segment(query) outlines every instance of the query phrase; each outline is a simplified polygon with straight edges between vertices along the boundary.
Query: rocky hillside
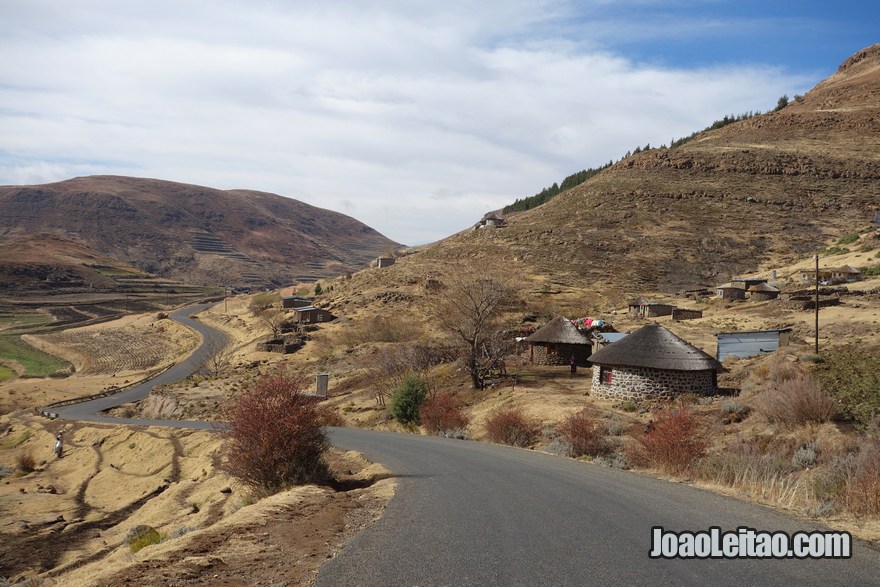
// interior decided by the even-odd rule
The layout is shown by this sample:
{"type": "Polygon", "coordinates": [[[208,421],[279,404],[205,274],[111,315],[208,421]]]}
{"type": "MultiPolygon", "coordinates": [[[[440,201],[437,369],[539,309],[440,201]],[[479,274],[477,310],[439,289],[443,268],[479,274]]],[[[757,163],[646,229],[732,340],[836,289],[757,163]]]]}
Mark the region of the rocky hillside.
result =
{"type": "Polygon", "coordinates": [[[513,276],[536,275],[558,285],[582,288],[619,303],[628,295],[648,291],[670,292],[728,281],[734,275],[791,262],[826,246],[829,239],[870,227],[880,205],[880,44],[859,52],[842,64],[836,73],[787,107],[696,136],[693,140],[673,149],[651,149],[624,159],[588,181],[533,210],[509,216],[507,228],[479,230],[452,238],[407,262],[428,267],[441,261],[479,262],[506,268],[513,276]]]}
{"type": "MultiPolygon", "coordinates": [[[[314,279],[364,267],[369,261],[397,244],[371,228],[347,216],[270,193],[242,190],[221,190],[160,180],[96,175],[43,185],[0,187],[0,244],[13,251],[18,243],[37,240],[60,244],[57,252],[48,246],[41,246],[46,263],[64,267],[71,247],[89,249],[92,255],[108,257],[149,272],[188,283],[234,285],[288,284],[292,281],[314,279]]],[[[4,255],[5,264],[17,261],[4,255]]]]}

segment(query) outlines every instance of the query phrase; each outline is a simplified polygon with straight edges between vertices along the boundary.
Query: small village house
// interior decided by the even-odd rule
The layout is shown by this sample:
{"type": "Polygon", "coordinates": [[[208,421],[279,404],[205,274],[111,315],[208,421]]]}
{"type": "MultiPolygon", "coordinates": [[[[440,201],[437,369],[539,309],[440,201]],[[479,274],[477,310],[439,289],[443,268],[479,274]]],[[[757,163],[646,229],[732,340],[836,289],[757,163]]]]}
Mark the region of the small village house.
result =
{"type": "Polygon", "coordinates": [[[301,324],[312,324],[332,321],[335,317],[328,311],[324,309],[311,306],[294,308],[292,312],[292,318],[294,322],[301,324]]]}
{"type": "Polygon", "coordinates": [[[716,359],[657,324],[649,324],[594,353],[590,358],[593,368],[591,395],[599,398],[621,400],[637,400],[675,397],[681,394],[711,394],[717,390],[717,374],[721,366],[716,359]]]}
{"type": "Polygon", "coordinates": [[[628,303],[629,310],[629,314],[645,318],[665,316],[671,315],[675,307],[674,305],[660,302],[650,302],[640,297],[628,303]]]}
{"type": "Polygon", "coordinates": [[[312,300],[308,298],[296,295],[281,295],[281,306],[286,309],[304,307],[312,305],[312,300]]]}
{"type": "Polygon", "coordinates": [[[392,257],[380,257],[375,260],[374,264],[378,268],[386,268],[391,266],[396,263],[396,258],[392,257]]]}
{"type": "MultiPolygon", "coordinates": [[[[862,272],[849,264],[844,266],[835,268],[820,268],[818,272],[818,279],[821,284],[835,284],[855,282],[862,280],[862,272]]],[[[800,278],[802,283],[806,283],[815,284],[817,273],[814,269],[806,269],[801,271],[800,278]]]]}
{"type": "Polygon", "coordinates": [[[717,345],[716,357],[720,362],[731,356],[743,358],[757,356],[775,351],[780,347],[786,346],[790,343],[791,328],[769,330],[723,333],[716,333],[717,345]]]}
{"type": "Polygon", "coordinates": [[[489,212],[483,216],[483,218],[474,225],[473,229],[475,230],[483,228],[497,228],[504,227],[506,223],[502,216],[495,212],[489,212]]]}
{"type": "Polygon", "coordinates": [[[716,294],[718,298],[727,301],[740,301],[745,299],[746,295],[746,290],[742,285],[733,283],[727,283],[716,287],[716,294]]]}
{"type": "Polygon", "coordinates": [[[531,363],[546,365],[568,365],[574,355],[577,365],[586,366],[591,352],[591,340],[579,331],[567,318],[557,317],[552,320],[532,334],[523,340],[529,344],[529,359],[531,363]]]}

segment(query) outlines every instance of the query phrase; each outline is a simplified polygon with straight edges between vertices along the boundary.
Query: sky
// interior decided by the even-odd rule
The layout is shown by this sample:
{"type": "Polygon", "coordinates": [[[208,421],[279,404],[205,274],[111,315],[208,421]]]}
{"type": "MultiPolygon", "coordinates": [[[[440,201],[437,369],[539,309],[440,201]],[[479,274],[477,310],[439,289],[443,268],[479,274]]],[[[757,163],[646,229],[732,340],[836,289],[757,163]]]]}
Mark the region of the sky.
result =
{"type": "Polygon", "coordinates": [[[224,189],[245,188],[276,193],[354,217],[396,241],[412,245],[435,241],[474,224],[487,212],[533,194],[575,172],[617,160],[637,146],[659,146],[703,128],[727,114],[772,110],[780,96],[806,93],[856,51],[879,41],[880,4],[873,1],[631,0],[336,1],[262,0],[0,0],[0,185],[40,184],[86,175],[109,174],[157,178],[224,189]]]}

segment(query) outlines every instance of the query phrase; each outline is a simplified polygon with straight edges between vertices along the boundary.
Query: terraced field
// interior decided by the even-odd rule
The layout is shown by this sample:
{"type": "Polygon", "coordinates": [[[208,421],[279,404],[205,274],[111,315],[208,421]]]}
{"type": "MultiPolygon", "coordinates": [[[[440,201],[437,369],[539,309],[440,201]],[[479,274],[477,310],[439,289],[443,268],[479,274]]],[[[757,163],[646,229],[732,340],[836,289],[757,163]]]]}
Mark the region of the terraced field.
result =
{"type": "Polygon", "coordinates": [[[130,371],[147,371],[168,364],[197,345],[198,341],[197,336],[187,330],[161,326],[148,328],[138,328],[126,327],[87,331],[65,332],[39,336],[40,339],[68,350],[82,357],[83,362],[82,374],[111,374],[130,371]]]}

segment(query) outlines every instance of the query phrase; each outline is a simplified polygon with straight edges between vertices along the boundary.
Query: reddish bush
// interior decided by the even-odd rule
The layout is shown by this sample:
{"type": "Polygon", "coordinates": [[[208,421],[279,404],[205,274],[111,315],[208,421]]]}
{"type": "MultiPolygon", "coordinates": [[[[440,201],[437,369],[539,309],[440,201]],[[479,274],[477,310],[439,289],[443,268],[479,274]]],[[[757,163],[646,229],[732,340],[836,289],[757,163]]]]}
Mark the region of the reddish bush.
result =
{"type": "Polygon", "coordinates": [[[512,408],[510,409],[500,409],[490,415],[486,422],[487,437],[493,442],[522,447],[526,447],[534,443],[540,433],[538,423],[525,417],[519,409],[512,408]]]}
{"type": "Polygon", "coordinates": [[[869,516],[880,516],[880,447],[875,443],[866,443],[861,446],[859,453],[850,467],[846,480],[845,506],[848,511],[855,514],[869,516]]]}
{"type": "Polygon", "coordinates": [[[469,422],[469,418],[463,411],[457,400],[451,394],[443,392],[435,395],[424,402],[419,413],[421,423],[429,432],[434,433],[465,428],[469,422]]]}
{"type": "Polygon", "coordinates": [[[307,483],[325,478],[328,471],[323,455],[329,444],[321,425],[320,411],[314,399],[301,394],[304,384],[302,380],[284,375],[277,375],[264,378],[235,398],[225,407],[229,425],[225,432],[227,442],[225,446],[229,472],[257,492],[264,494],[274,493],[287,486],[307,483]]]}
{"type": "Polygon", "coordinates": [[[596,456],[603,456],[612,452],[612,447],[604,437],[603,430],[590,415],[586,409],[582,410],[570,416],[556,427],[559,433],[572,446],[572,456],[576,457],[585,455],[596,456]]]}
{"type": "Polygon", "coordinates": [[[794,426],[811,422],[826,422],[835,416],[835,407],[830,397],[819,384],[808,375],[801,375],[784,381],[778,385],[777,389],[764,392],[757,400],[757,411],[765,417],[768,421],[781,423],[788,426],[794,426]]]}
{"type": "Polygon", "coordinates": [[[705,437],[698,428],[698,422],[688,409],[683,407],[666,409],[657,413],[652,426],[637,438],[639,444],[630,456],[631,462],[660,468],[670,473],[681,473],[706,454],[707,444],[705,437]]]}

